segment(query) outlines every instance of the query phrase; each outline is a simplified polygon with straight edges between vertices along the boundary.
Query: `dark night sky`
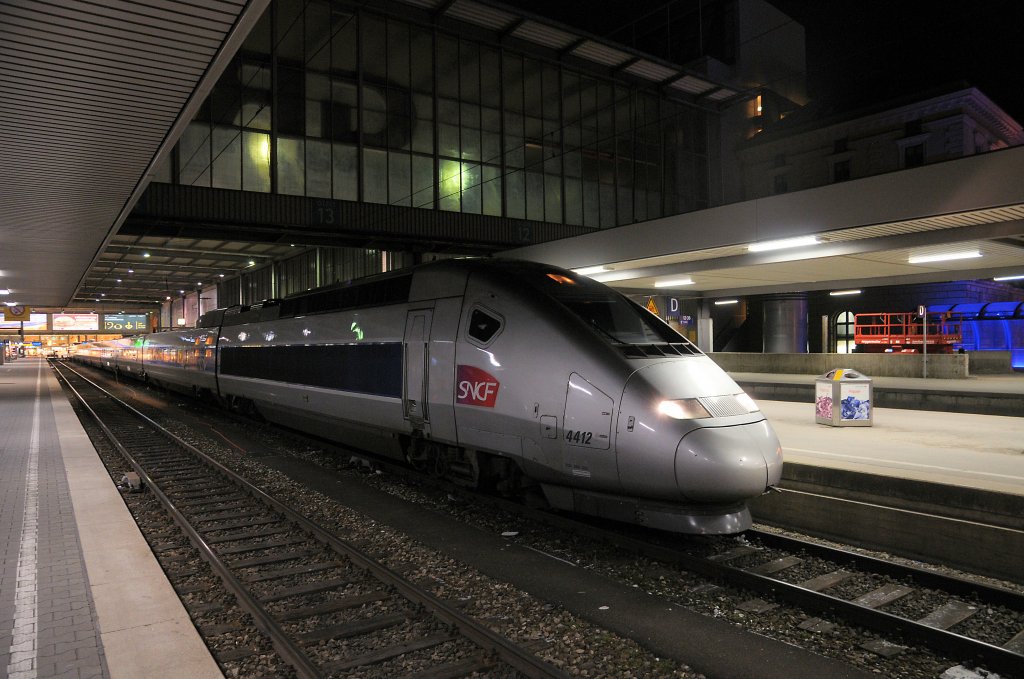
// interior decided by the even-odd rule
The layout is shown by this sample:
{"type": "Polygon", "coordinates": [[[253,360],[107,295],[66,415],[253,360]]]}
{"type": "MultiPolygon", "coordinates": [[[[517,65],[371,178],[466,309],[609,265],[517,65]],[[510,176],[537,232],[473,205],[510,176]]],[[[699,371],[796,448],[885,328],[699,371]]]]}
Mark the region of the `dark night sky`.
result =
{"type": "Polygon", "coordinates": [[[903,96],[956,81],[964,81],[978,88],[1019,121],[1024,121],[1024,46],[1024,4],[1018,0],[979,0],[972,2],[901,0],[858,0],[854,2],[836,2],[832,0],[772,0],[772,4],[805,26],[809,94],[847,109],[859,102],[870,103],[903,96]]]}
{"type": "MultiPolygon", "coordinates": [[[[1019,0],[977,0],[973,2],[953,2],[949,0],[767,0],[805,27],[809,95],[836,110],[848,110],[929,90],[952,83],[965,82],[979,89],[1020,122],[1024,120],[1024,3],[1019,0]]],[[[582,28],[600,36],[608,36],[642,14],[664,7],[667,0],[591,0],[587,2],[560,2],[549,0],[504,0],[509,4],[582,28]]],[[[696,0],[676,0],[674,7],[681,8],[696,4],[696,0]]]]}

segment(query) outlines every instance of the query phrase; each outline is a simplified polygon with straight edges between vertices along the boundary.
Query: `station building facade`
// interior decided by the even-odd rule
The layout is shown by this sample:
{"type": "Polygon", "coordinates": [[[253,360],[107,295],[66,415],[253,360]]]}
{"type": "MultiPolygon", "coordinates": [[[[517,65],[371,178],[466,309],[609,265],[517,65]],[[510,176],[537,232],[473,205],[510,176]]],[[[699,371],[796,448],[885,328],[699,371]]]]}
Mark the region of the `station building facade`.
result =
{"type": "Polygon", "coordinates": [[[509,47],[340,2],[276,0],[254,29],[180,141],[173,158],[162,170],[157,181],[187,186],[399,206],[599,228],[626,224],[708,206],[708,111],[660,96],[656,89],[589,73],[578,65],[556,62],[509,47]]]}
{"type": "MultiPolygon", "coordinates": [[[[967,87],[867,111],[822,118],[803,95],[802,29],[762,0],[724,0],[715,4],[733,28],[721,38],[733,48],[713,49],[676,68],[633,47],[589,41],[586,34],[527,15],[517,17],[477,2],[446,4],[447,8],[473,8],[464,21],[439,15],[433,2],[354,3],[343,0],[274,0],[220,79],[122,229],[122,234],[238,234],[239,239],[297,240],[297,254],[170,300],[162,308],[159,326],[191,325],[205,309],[239,303],[248,304],[437,257],[488,253],[738,201],[886,172],[1021,143],[1021,127],[976,89],[967,87]],[[785,45],[784,73],[769,70],[772,41],[785,45]],[[787,83],[782,90],[763,83],[787,83]]],[[[765,309],[797,307],[806,318],[830,317],[825,333],[814,319],[794,340],[801,350],[837,350],[848,304],[836,309],[812,293],[794,301],[754,297],[731,309],[717,309],[715,350],[765,351],[765,309]]]]}
{"type": "MultiPolygon", "coordinates": [[[[855,111],[825,113],[813,102],[803,107],[792,107],[771,118],[748,117],[749,130],[733,156],[723,154],[723,164],[737,163],[732,183],[725,184],[731,202],[755,199],[937,163],[1024,144],[1022,126],[977,88],[960,84],[855,111]]],[[[1024,301],[1024,289],[1012,282],[970,281],[874,287],[849,296],[832,296],[829,290],[739,297],[735,304],[707,308],[715,335],[706,345],[714,351],[785,353],[844,353],[854,351],[854,320],[857,314],[914,311],[922,304],[931,308],[1024,301]]],[[[964,340],[969,349],[1014,351],[1015,368],[1024,368],[1024,326],[1024,320],[979,319],[964,340]]],[[[653,299],[659,309],[677,309],[678,318],[688,319],[681,328],[693,337],[701,301],[637,295],[637,302],[653,299]]]]}
{"type": "MultiPolygon", "coordinates": [[[[731,199],[750,200],[937,163],[1024,144],[1023,127],[979,89],[960,83],[859,109],[828,112],[815,103],[781,112],[773,121],[757,124],[737,148],[734,160],[737,165],[731,199]]],[[[854,318],[858,313],[909,312],[921,305],[930,307],[997,302],[1024,301],[1024,291],[1017,285],[989,280],[873,287],[851,296],[832,296],[827,290],[779,295],[755,295],[740,299],[736,305],[710,310],[716,330],[713,346],[718,351],[843,353],[853,351],[854,318]],[[772,339],[773,329],[783,329],[787,338],[778,348],[772,339]]],[[[983,349],[1024,349],[1016,333],[1002,345],[990,342],[983,349]]]]}
{"type": "Polygon", "coordinates": [[[748,200],[896,171],[1016,146],[1024,143],[1022,126],[977,88],[958,84],[937,92],[919,94],[902,101],[882,102],[869,108],[839,113],[825,114],[814,104],[795,110],[756,133],[737,150],[741,182],[737,200],[748,200]]]}
{"type": "MultiPolygon", "coordinates": [[[[293,238],[301,246],[294,258],[264,266],[164,303],[160,326],[191,323],[208,307],[255,302],[436,257],[487,253],[711,207],[724,201],[722,153],[740,141],[751,100],[766,96],[760,77],[788,83],[799,93],[803,62],[803,30],[763,0],[716,0],[714,16],[728,19],[713,51],[682,66],[532,15],[475,2],[439,3],[274,0],[219,80],[120,231],[122,235],[237,235],[239,240],[293,238]],[[786,33],[785,77],[750,66],[765,49],[761,28],[767,20],[786,33]]],[[[697,36],[710,13],[689,12],[696,23],[678,28],[700,51],[697,36]]]]}
{"type": "Polygon", "coordinates": [[[708,207],[720,145],[718,105],[637,77],[606,65],[614,60],[638,61],[638,57],[603,44],[589,60],[542,44],[566,31],[522,18],[543,36],[532,42],[472,24],[437,17],[410,4],[275,0],[256,25],[134,210],[121,233],[234,231],[254,239],[263,231],[290,234],[305,246],[294,262],[276,262],[205,290],[165,305],[163,324],[187,314],[190,321],[203,310],[197,299],[216,297],[216,304],[250,303],[440,255],[484,253],[708,207]]]}

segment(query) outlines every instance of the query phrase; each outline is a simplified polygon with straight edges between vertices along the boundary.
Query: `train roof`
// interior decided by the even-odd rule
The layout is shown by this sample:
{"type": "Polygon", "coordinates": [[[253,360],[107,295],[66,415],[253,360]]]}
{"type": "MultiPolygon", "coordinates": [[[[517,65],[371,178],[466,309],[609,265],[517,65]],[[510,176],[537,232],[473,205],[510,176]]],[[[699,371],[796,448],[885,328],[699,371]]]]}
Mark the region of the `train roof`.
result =
{"type": "Polygon", "coordinates": [[[573,277],[577,275],[557,267],[524,260],[474,257],[439,260],[389,272],[354,279],[291,295],[282,299],[269,299],[250,305],[236,305],[207,312],[199,320],[197,327],[217,327],[221,325],[234,325],[321,313],[338,310],[401,303],[409,300],[413,276],[421,272],[433,271],[444,272],[482,273],[503,278],[542,273],[552,273],[573,277]]]}

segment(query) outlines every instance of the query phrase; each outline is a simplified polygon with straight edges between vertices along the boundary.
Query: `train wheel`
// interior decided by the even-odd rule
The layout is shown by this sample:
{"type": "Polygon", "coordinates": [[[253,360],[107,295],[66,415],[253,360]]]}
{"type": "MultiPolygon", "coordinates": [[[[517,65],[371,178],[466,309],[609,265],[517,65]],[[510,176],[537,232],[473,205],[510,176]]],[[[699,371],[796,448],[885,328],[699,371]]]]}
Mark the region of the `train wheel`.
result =
{"type": "Polygon", "coordinates": [[[415,439],[409,447],[406,457],[409,463],[416,471],[426,474],[433,474],[436,467],[435,459],[438,453],[436,446],[425,442],[419,439],[415,439]]]}

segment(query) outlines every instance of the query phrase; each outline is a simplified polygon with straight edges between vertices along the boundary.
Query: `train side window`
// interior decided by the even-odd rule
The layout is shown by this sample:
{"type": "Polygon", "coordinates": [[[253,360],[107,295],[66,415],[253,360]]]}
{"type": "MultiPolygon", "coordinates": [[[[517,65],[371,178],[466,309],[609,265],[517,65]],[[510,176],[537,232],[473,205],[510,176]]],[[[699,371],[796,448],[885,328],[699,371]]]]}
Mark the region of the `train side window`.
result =
{"type": "Polygon", "coordinates": [[[492,340],[500,330],[502,326],[502,322],[500,318],[479,308],[475,308],[471,313],[469,327],[467,331],[469,338],[482,345],[486,344],[492,340]]]}

